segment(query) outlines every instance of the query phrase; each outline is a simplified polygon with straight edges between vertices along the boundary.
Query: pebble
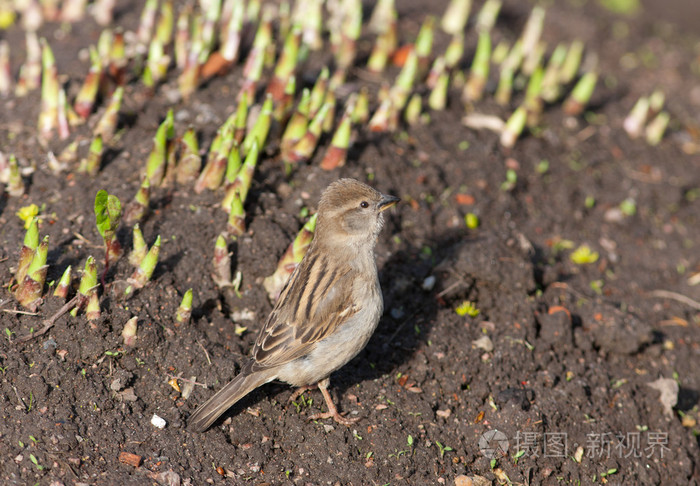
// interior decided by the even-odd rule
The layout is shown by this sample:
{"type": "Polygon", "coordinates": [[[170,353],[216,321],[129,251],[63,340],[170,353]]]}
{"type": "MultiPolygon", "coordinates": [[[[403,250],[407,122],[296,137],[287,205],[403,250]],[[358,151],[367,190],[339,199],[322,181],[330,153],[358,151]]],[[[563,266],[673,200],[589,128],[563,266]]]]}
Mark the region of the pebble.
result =
{"type": "Polygon", "coordinates": [[[256,316],[255,312],[249,309],[245,308],[245,309],[233,311],[230,315],[230,317],[234,322],[247,321],[251,321],[255,320],[256,316]]]}
{"type": "Polygon", "coordinates": [[[436,281],[436,277],[432,275],[425,278],[422,284],[422,289],[429,292],[430,291],[434,288],[436,281]]]}
{"type": "Polygon", "coordinates": [[[50,347],[52,347],[55,349],[57,346],[57,344],[55,340],[51,338],[50,338],[43,343],[43,349],[46,350],[50,347]]]}
{"type": "Polygon", "coordinates": [[[494,350],[494,346],[492,340],[486,335],[485,335],[477,339],[472,342],[473,346],[479,349],[482,349],[488,353],[494,350]]]}
{"type": "Polygon", "coordinates": [[[167,424],[166,420],[154,413],[151,419],[151,424],[157,428],[159,429],[163,429],[165,428],[167,424]]]}
{"type": "Polygon", "coordinates": [[[604,221],[612,223],[618,223],[623,220],[625,216],[621,209],[617,207],[615,207],[607,210],[604,214],[604,221]]]}

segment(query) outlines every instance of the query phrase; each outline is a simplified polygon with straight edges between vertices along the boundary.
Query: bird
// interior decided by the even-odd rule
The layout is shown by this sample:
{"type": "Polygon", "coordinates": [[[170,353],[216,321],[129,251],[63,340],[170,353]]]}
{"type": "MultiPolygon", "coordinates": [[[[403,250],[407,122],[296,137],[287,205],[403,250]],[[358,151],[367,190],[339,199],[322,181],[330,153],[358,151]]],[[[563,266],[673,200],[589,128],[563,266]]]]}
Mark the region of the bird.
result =
{"type": "Polygon", "coordinates": [[[253,390],[275,379],[299,388],[290,397],[291,402],[306,390],[319,387],[329,411],[309,416],[309,420],[333,418],[336,422],[349,426],[360,418],[348,418],[339,413],[329,392],[330,375],[354,358],[366,345],[376,328],[383,312],[383,299],[378,276],[374,250],[378,236],[384,224],[384,211],[401,201],[397,196],[383,194],[366,184],[350,178],[344,178],[331,183],[321,194],[314,237],[305,255],[286,283],[264,325],[259,332],[249,358],[242,366],[238,375],[196,410],[189,419],[189,429],[202,433],[234,404],[253,390]]]}

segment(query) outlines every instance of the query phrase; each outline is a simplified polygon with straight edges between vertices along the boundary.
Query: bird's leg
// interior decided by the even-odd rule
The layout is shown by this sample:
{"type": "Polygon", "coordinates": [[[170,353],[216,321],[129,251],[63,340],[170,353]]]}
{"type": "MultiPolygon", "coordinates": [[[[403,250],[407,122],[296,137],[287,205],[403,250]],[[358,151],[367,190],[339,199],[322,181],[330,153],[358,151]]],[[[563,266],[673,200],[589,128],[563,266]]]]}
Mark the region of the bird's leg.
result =
{"type": "Polygon", "coordinates": [[[344,425],[349,426],[360,420],[360,416],[352,419],[344,417],[339,413],[328,390],[331,379],[327,378],[320,381],[317,385],[325,400],[328,408],[328,412],[324,413],[315,414],[308,417],[309,420],[314,420],[332,418],[337,422],[344,425]]]}
{"type": "Polygon", "coordinates": [[[307,391],[310,390],[317,388],[318,384],[313,384],[315,385],[308,385],[297,388],[289,398],[287,403],[291,403],[295,401],[301,395],[307,391]]]}

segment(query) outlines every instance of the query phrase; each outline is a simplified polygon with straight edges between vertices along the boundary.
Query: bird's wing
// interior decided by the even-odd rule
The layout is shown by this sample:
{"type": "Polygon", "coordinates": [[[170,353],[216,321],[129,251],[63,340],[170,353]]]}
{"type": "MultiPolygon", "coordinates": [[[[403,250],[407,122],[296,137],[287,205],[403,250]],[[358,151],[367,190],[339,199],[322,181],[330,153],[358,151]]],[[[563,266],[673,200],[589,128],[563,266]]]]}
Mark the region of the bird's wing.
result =
{"type": "Polygon", "coordinates": [[[316,343],[333,334],[341,324],[358,311],[359,307],[352,300],[352,288],[355,271],[346,263],[331,266],[329,256],[312,248],[294,272],[282,291],[277,302],[266,323],[257,338],[253,350],[254,368],[266,368],[282,365],[307,354],[312,351],[316,343]]]}

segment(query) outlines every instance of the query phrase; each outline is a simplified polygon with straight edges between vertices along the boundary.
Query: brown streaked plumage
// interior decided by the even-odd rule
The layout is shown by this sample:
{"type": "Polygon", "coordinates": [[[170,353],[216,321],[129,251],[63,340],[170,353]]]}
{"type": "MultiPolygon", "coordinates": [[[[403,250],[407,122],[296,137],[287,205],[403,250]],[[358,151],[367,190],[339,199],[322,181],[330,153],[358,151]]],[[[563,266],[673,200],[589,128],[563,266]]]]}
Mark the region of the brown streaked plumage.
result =
{"type": "Polygon", "coordinates": [[[193,431],[204,431],[231,406],[258,386],[277,379],[302,388],[293,394],[292,400],[308,387],[318,385],[330,411],[309,418],[333,418],[338,422],[348,425],[358,420],[345,418],[339,414],[328,392],[330,374],[346,364],[364,348],[377,325],[383,310],[383,302],[377,274],[374,252],[377,237],[383,225],[383,211],[400,201],[396,197],[383,195],[367,185],[352,179],[342,179],[330,185],[321,196],[315,236],[305,256],[284,287],[277,302],[257,338],[252,353],[252,359],[245,363],[237,376],[194,412],[189,421],[193,431]]]}

